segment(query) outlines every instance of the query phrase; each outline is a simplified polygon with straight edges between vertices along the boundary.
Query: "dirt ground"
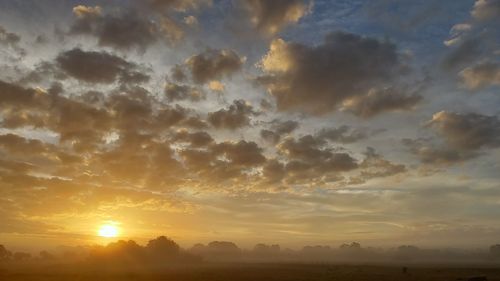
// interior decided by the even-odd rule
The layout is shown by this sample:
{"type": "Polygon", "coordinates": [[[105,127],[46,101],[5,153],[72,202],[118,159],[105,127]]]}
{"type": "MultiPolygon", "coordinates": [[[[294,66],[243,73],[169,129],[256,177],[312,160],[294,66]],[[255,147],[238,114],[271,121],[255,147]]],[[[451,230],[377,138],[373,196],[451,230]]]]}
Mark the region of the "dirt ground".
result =
{"type": "Polygon", "coordinates": [[[17,281],[70,281],[74,280],[83,281],[150,281],[156,280],[183,281],[300,281],[310,280],[314,281],[318,280],[345,281],[388,281],[407,280],[430,281],[467,280],[472,277],[486,277],[488,281],[495,280],[500,281],[500,266],[408,266],[405,273],[402,265],[379,266],[369,265],[294,264],[207,264],[187,266],[178,266],[159,269],[119,268],[107,268],[57,264],[45,265],[24,265],[2,264],[0,268],[0,280],[17,281]]]}

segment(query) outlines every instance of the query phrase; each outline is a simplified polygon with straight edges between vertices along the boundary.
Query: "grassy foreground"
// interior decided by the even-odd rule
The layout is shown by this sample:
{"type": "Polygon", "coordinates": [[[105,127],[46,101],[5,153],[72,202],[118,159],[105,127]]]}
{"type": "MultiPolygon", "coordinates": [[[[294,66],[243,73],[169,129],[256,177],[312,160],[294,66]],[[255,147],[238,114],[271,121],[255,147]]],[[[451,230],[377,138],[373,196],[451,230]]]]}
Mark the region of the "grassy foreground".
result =
{"type": "Polygon", "coordinates": [[[83,265],[4,265],[0,269],[0,280],[18,281],[69,281],[73,280],[84,281],[148,281],[159,280],[182,281],[255,281],[259,280],[270,281],[328,280],[345,281],[366,281],[370,280],[383,281],[407,280],[430,281],[463,280],[477,276],[485,276],[487,281],[500,280],[500,267],[488,266],[461,267],[455,266],[408,266],[406,274],[401,266],[343,265],[311,264],[205,264],[152,269],[138,268],[106,268],[83,265]]]}

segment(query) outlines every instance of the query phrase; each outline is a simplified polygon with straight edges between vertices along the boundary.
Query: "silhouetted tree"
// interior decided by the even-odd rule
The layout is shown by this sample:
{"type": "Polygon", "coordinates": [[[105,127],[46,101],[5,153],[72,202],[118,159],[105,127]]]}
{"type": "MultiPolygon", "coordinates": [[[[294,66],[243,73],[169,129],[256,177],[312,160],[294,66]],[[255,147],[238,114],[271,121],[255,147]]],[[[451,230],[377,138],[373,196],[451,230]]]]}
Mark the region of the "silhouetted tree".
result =
{"type": "Polygon", "coordinates": [[[194,245],[193,246],[190,250],[191,252],[196,253],[204,253],[202,252],[206,251],[207,248],[208,247],[203,244],[199,243],[198,243],[194,245]]]}
{"type": "Polygon", "coordinates": [[[495,259],[500,259],[500,244],[498,244],[490,246],[489,251],[491,257],[495,259]]]}
{"type": "Polygon", "coordinates": [[[208,247],[212,249],[224,251],[235,252],[240,251],[240,250],[235,243],[227,241],[213,241],[208,244],[208,247]]]}
{"type": "Polygon", "coordinates": [[[361,249],[361,244],[357,242],[353,242],[350,244],[345,244],[345,243],[340,246],[341,249],[361,249]]]}
{"type": "Polygon", "coordinates": [[[240,255],[241,254],[241,250],[240,249],[235,243],[227,241],[212,241],[207,245],[205,253],[209,255],[222,257],[220,256],[231,256],[231,257],[240,255]]]}
{"type": "Polygon", "coordinates": [[[280,246],[276,244],[270,245],[268,245],[261,243],[255,245],[253,250],[256,251],[265,251],[263,252],[270,251],[280,251],[280,246]]]}
{"type": "Polygon", "coordinates": [[[0,244],[0,261],[3,260],[7,260],[11,258],[12,254],[12,253],[5,248],[5,246],[0,244]]]}
{"type": "Polygon", "coordinates": [[[40,252],[39,255],[42,260],[54,260],[55,258],[52,254],[47,251],[44,250],[40,252]]]}
{"type": "Polygon", "coordinates": [[[98,246],[91,250],[89,257],[90,260],[96,262],[128,263],[136,263],[145,261],[146,256],[144,248],[132,240],[126,241],[120,240],[112,243],[110,243],[106,246],[98,246]]]}
{"type": "Polygon", "coordinates": [[[407,253],[417,253],[420,249],[418,247],[410,245],[402,245],[397,248],[398,252],[407,253]]]}
{"type": "Polygon", "coordinates": [[[180,248],[178,244],[172,240],[164,236],[161,236],[149,241],[146,247],[146,249],[151,257],[157,259],[169,259],[178,256],[180,252],[180,248]]]}
{"type": "Polygon", "coordinates": [[[260,256],[270,256],[279,254],[281,249],[279,245],[276,244],[272,245],[268,245],[261,243],[257,244],[256,244],[253,249],[253,253],[260,256]]]}
{"type": "Polygon", "coordinates": [[[106,246],[95,246],[90,252],[89,257],[89,261],[97,263],[106,263],[126,265],[153,266],[165,265],[172,262],[175,263],[189,263],[200,262],[201,258],[197,256],[182,252],[178,244],[174,241],[164,236],[160,236],[155,239],[150,240],[147,245],[143,247],[132,240],[127,241],[121,240],[116,242],[110,243],[106,246]]]}

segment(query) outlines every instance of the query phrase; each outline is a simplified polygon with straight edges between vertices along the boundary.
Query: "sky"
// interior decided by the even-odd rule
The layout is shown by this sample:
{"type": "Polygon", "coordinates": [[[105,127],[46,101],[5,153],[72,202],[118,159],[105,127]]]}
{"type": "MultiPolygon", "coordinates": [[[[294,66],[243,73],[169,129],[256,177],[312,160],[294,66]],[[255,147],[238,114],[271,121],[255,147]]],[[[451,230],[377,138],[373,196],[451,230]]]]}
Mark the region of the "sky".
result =
{"type": "Polygon", "coordinates": [[[110,241],[96,235],[101,225],[113,225],[119,228],[119,238],[143,241],[165,234],[186,247],[215,240],[233,241],[245,247],[261,242],[293,247],[308,245],[335,245],[355,241],[374,246],[394,246],[405,244],[434,247],[478,247],[498,243],[500,232],[500,29],[500,0],[397,1],[393,0],[190,0],[98,1],[0,0],[0,241],[12,248],[26,249],[43,245],[80,245],[110,241]]]}

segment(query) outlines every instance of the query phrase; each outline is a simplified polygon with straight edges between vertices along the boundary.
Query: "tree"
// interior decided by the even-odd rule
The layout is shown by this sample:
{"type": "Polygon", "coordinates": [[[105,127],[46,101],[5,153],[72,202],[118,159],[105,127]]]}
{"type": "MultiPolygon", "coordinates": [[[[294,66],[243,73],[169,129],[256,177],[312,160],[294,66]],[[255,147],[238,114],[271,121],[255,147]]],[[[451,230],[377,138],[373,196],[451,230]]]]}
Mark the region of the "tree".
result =
{"type": "Polygon", "coordinates": [[[12,253],[5,248],[5,246],[0,244],[0,261],[2,260],[6,260],[10,259],[10,258],[12,255],[12,253]]]}
{"type": "Polygon", "coordinates": [[[353,242],[350,244],[345,244],[345,243],[340,246],[341,249],[361,249],[361,244],[357,242],[353,242]]]}
{"type": "Polygon", "coordinates": [[[174,241],[164,236],[161,236],[149,241],[146,247],[146,249],[150,255],[154,258],[160,258],[158,259],[167,258],[171,258],[179,255],[180,249],[179,245],[174,241]]]}
{"type": "Polygon", "coordinates": [[[490,246],[489,251],[492,258],[496,259],[500,259],[500,244],[498,244],[490,246]]]}
{"type": "Polygon", "coordinates": [[[52,254],[47,251],[44,250],[40,252],[39,255],[42,260],[52,260],[56,258],[52,255],[52,254]]]}

